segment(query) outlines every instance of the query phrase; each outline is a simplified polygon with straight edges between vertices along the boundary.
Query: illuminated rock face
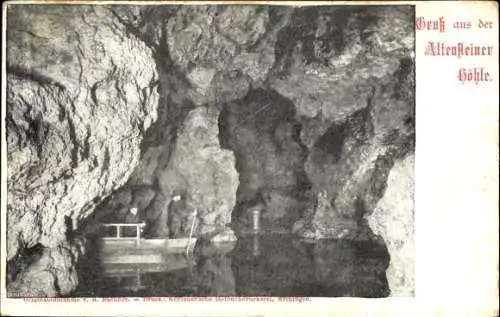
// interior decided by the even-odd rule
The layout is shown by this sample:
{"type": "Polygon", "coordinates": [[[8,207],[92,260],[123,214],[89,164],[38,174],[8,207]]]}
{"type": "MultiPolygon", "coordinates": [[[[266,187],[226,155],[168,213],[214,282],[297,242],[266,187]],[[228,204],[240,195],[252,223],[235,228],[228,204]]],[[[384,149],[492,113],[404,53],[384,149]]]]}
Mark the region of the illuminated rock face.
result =
{"type": "Polygon", "coordinates": [[[41,292],[46,295],[69,292],[77,283],[76,276],[63,277],[64,267],[72,268],[79,255],[68,245],[68,237],[107,195],[126,182],[140,158],[140,145],[146,131],[156,119],[158,96],[155,85],[158,77],[151,50],[141,41],[128,33],[105,7],[39,6],[11,6],[9,10],[8,43],[7,146],[8,153],[7,260],[21,263],[17,255],[39,245],[38,259],[17,275],[19,282],[12,291],[19,295],[41,292]],[[27,282],[39,274],[39,279],[27,282]]]}
{"type": "Polygon", "coordinates": [[[413,296],[415,284],[414,259],[414,183],[414,155],[410,155],[396,162],[390,171],[387,182],[387,188],[383,197],[379,200],[373,213],[368,216],[368,224],[376,234],[381,236],[384,240],[389,251],[391,259],[389,267],[386,273],[391,291],[391,296],[413,296]]]}
{"type": "MultiPolygon", "coordinates": [[[[234,207],[264,188],[266,209],[262,221],[276,222],[290,231],[293,226],[299,233],[314,238],[359,238],[358,227],[364,216],[395,254],[403,252],[391,246],[398,239],[391,230],[380,229],[396,208],[386,207],[393,185],[387,177],[414,151],[413,12],[411,7],[344,7],[222,6],[81,6],[19,7],[9,11],[8,54],[7,138],[8,160],[8,263],[12,291],[22,295],[29,288],[38,288],[46,295],[69,293],[78,281],[72,269],[83,251],[75,246],[85,243],[72,236],[85,223],[97,224],[105,217],[127,211],[126,206],[134,205],[146,217],[158,219],[170,201],[173,189],[180,187],[187,191],[201,212],[198,230],[216,240],[235,240],[230,224],[234,207]],[[253,99],[256,92],[272,96],[270,104],[253,99]],[[221,129],[222,118],[229,119],[230,129],[221,129]],[[28,280],[48,281],[28,284],[28,280]]],[[[405,261],[394,255],[394,270],[403,269],[405,261]]]]}

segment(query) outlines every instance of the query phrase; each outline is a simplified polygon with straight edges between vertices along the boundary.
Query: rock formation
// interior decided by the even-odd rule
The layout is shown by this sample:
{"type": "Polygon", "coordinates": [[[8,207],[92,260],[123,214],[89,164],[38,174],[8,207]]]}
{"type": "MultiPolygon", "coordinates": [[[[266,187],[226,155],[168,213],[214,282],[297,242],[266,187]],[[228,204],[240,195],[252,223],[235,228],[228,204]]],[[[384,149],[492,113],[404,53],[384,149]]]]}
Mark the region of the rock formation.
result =
{"type": "Polygon", "coordinates": [[[319,239],[329,238],[330,239],[340,239],[357,234],[353,230],[357,228],[357,224],[354,218],[345,217],[334,210],[330,203],[326,189],[318,193],[316,203],[315,205],[310,207],[303,218],[294,224],[293,231],[306,238],[319,239]]]}
{"type": "MultiPolygon", "coordinates": [[[[8,75],[7,116],[8,183],[7,226],[7,260],[11,260],[19,253],[39,244],[43,246],[40,259],[18,278],[24,281],[47,270],[57,277],[60,265],[71,267],[72,251],[62,247],[71,231],[76,229],[81,221],[94,210],[95,206],[113,190],[125,183],[139,159],[141,141],[145,132],[155,119],[158,96],[155,86],[158,77],[151,52],[143,42],[131,35],[104,7],[96,6],[75,7],[47,6],[13,6],[9,8],[7,66],[8,75]],[[60,263],[55,259],[59,258],[65,259],[60,263]]],[[[62,279],[46,279],[44,283],[25,283],[14,291],[20,296],[38,292],[38,287],[45,294],[65,293],[77,284],[74,278],[62,279]],[[46,283],[52,283],[52,291],[46,283]]]]}
{"type": "Polygon", "coordinates": [[[194,206],[199,212],[201,220],[199,235],[212,234],[230,230],[227,226],[231,219],[231,212],[236,202],[236,191],[238,187],[238,174],[234,166],[234,155],[229,150],[220,150],[218,135],[218,110],[211,108],[200,107],[193,110],[188,114],[178,138],[168,166],[159,176],[162,192],[170,193],[179,188],[186,191],[194,206]]]}
{"type": "Polygon", "coordinates": [[[415,241],[414,238],[414,155],[410,155],[402,159],[397,161],[394,166],[390,171],[387,182],[387,188],[383,197],[379,201],[373,213],[368,216],[368,223],[375,233],[383,238],[389,251],[391,259],[387,274],[389,284],[392,296],[413,296],[415,283],[414,260],[415,241]]]}

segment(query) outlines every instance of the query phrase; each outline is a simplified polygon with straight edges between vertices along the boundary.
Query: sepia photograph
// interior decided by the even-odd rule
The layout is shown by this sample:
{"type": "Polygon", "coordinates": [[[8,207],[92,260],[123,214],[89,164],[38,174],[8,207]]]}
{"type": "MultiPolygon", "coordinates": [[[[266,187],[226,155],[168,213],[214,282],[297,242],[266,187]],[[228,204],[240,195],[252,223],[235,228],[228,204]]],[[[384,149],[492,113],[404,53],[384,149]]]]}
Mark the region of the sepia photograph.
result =
{"type": "Polygon", "coordinates": [[[415,297],[414,199],[415,117],[415,5],[324,5],[306,6],[262,4],[70,4],[18,3],[6,5],[6,78],[5,141],[6,156],[5,239],[5,282],[7,298],[209,297],[362,298],[415,297]]]}

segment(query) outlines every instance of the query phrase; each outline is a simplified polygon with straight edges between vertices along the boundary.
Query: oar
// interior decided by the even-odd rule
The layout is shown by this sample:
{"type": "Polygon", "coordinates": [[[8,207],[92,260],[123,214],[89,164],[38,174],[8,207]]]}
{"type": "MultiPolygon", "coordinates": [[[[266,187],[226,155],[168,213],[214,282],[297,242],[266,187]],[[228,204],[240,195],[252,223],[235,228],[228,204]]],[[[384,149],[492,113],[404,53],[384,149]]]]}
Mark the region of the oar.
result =
{"type": "Polygon", "coordinates": [[[186,249],[186,254],[188,254],[191,243],[193,233],[196,220],[197,213],[197,209],[195,209],[193,215],[193,219],[189,236],[188,243],[186,249]]]}

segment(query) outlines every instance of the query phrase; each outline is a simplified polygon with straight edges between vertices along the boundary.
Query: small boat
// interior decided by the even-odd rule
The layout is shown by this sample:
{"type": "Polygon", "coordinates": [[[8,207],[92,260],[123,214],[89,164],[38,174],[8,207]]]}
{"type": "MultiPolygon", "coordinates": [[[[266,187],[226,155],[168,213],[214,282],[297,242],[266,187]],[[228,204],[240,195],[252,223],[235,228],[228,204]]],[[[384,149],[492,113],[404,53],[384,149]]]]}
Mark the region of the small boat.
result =
{"type": "MultiPolygon", "coordinates": [[[[188,237],[172,239],[145,239],[140,236],[145,225],[144,223],[113,223],[103,224],[103,227],[109,229],[114,227],[114,232],[113,236],[106,236],[101,238],[101,263],[165,263],[168,254],[179,254],[184,252],[187,256],[194,248],[198,238],[193,236],[195,221],[193,221],[190,232],[188,237]],[[127,228],[130,233],[135,231],[135,235],[129,236],[121,235],[127,228]]],[[[197,219],[195,210],[193,219],[197,219]]]]}
{"type": "Polygon", "coordinates": [[[134,241],[124,239],[120,240],[102,240],[100,257],[102,263],[163,263],[168,255],[172,255],[179,254],[183,255],[193,249],[197,241],[197,238],[181,238],[179,239],[141,239],[139,245],[134,241]]]}
{"type": "Polygon", "coordinates": [[[140,249],[144,250],[157,249],[164,249],[168,253],[179,253],[187,250],[191,251],[194,247],[197,241],[197,237],[187,238],[165,239],[146,239],[142,238],[138,239],[134,238],[124,238],[118,239],[106,237],[102,237],[101,240],[102,249],[111,251],[114,250],[119,250],[140,249]]]}

